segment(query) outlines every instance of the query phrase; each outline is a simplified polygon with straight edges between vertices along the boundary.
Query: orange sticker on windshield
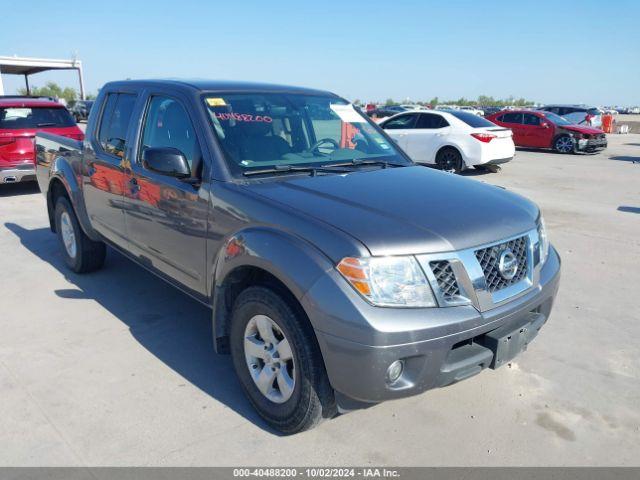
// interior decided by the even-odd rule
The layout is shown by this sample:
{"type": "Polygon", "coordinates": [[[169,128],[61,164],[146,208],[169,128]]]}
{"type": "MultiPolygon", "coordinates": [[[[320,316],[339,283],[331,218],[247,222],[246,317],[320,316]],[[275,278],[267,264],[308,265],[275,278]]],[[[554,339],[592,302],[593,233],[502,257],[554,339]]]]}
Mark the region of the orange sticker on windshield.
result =
{"type": "Polygon", "coordinates": [[[207,98],[206,101],[209,106],[215,107],[222,106],[226,106],[226,103],[223,98],[207,98]]]}

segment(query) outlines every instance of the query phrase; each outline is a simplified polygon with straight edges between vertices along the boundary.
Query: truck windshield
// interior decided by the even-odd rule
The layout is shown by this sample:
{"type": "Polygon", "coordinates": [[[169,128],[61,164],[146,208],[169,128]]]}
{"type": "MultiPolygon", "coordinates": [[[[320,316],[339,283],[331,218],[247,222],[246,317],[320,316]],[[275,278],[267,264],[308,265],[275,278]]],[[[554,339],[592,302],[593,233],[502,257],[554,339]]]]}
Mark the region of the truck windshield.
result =
{"type": "Polygon", "coordinates": [[[279,93],[217,94],[204,98],[213,129],[223,149],[230,168],[234,174],[245,174],[249,172],[291,166],[319,167],[330,164],[339,164],[370,165],[374,162],[407,165],[411,164],[376,127],[350,104],[336,97],[279,93]]]}
{"type": "Polygon", "coordinates": [[[0,109],[0,129],[25,129],[51,127],[69,127],[77,125],[74,120],[65,108],[39,107],[6,107],[0,109]]]}

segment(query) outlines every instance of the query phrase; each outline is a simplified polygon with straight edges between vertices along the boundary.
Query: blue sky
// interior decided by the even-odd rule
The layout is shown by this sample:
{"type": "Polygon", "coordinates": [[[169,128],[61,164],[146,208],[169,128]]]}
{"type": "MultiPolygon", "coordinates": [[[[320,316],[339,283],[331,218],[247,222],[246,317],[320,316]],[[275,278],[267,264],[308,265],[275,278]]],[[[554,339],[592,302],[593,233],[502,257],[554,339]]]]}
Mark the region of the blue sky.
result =
{"type": "MultiPolygon", "coordinates": [[[[503,98],[511,95],[543,102],[576,102],[603,105],[640,105],[640,2],[636,0],[600,1],[401,1],[287,1],[141,1],[127,0],[46,2],[31,0],[14,3],[4,10],[0,41],[0,55],[70,58],[75,52],[83,62],[88,90],[93,91],[111,79],[157,77],[197,77],[267,81],[328,89],[351,99],[372,100],[397,99],[428,100],[437,95],[441,100],[485,94],[503,98]]],[[[75,77],[69,72],[34,75],[32,84],[43,85],[48,79],[76,87],[75,77]]],[[[2,75],[7,94],[24,84],[21,77],[2,75]]]]}

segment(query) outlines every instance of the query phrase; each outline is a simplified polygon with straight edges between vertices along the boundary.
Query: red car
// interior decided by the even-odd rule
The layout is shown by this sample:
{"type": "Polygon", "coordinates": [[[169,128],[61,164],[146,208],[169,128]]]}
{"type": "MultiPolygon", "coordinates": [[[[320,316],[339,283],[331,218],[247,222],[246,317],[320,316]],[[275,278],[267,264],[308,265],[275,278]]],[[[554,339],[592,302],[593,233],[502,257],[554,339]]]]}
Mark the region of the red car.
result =
{"type": "Polygon", "coordinates": [[[513,140],[516,146],[553,149],[561,153],[594,152],[607,148],[607,139],[603,131],[595,128],[573,124],[564,118],[553,113],[545,111],[516,110],[502,111],[486,117],[490,121],[498,125],[511,129],[513,133],[513,140]]]}
{"type": "Polygon", "coordinates": [[[35,153],[34,142],[36,132],[48,132],[83,141],[84,135],[67,109],[62,105],[53,101],[26,97],[20,98],[0,97],[0,183],[11,183],[23,181],[35,180],[35,153]]]}

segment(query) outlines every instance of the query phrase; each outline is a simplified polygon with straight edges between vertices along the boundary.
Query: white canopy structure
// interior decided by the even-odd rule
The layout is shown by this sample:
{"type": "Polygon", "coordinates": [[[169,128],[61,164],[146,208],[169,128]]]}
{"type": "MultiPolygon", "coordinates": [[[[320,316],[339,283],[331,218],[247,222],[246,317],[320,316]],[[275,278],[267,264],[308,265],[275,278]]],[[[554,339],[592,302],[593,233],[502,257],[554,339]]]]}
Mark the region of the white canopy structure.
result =
{"type": "MultiPolygon", "coordinates": [[[[71,60],[47,59],[43,59],[20,57],[15,57],[0,56],[0,74],[7,74],[24,75],[25,83],[28,94],[30,93],[29,79],[29,75],[46,71],[55,70],[75,70],[78,72],[80,88],[80,98],[85,100],[85,95],[81,61],[75,59],[71,60]]],[[[0,76],[0,95],[4,95],[4,89],[1,75],[0,76]]]]}

